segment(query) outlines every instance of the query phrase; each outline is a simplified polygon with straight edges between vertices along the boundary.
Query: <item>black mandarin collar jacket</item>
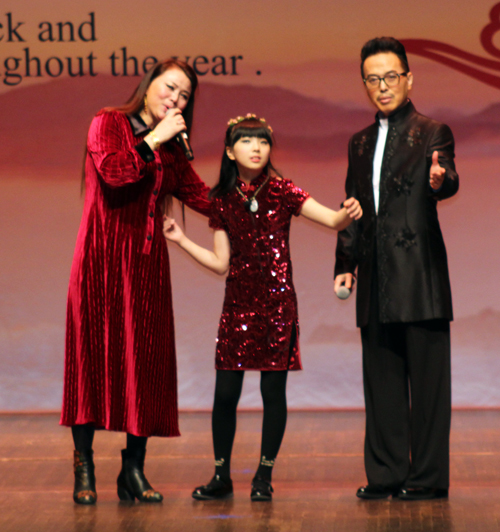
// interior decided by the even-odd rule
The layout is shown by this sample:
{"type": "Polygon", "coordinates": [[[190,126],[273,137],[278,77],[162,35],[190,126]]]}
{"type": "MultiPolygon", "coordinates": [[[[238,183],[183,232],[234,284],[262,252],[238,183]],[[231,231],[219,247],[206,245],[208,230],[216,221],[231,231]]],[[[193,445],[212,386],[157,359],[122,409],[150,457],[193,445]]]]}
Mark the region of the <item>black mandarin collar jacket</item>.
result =
{"type": "Polygon", "coordinates": [[[379,318],[382,323],[409,322],[438,318],[453,319],[446,251],[438,219],[437,201],[453,196],[458,191],[458,178],[454,163],[454,140],[450,127],[417,113],[412,102],[408,102],[389,117],[389,129],[382,162],[378,215],[375,211],[372,181],[373,161],[379,126],[377,118],[374,124],[357,133],[350,139],[348,156],[349,162],[346,184],[346,197],[355,196],[360,202],[364,213],[362,219],[352,224],[338,235],[336,255],[335,275],[357,271],[357,326],[367,325],[373,267],[377,269],[379,305],[379,318]],[[442,187],[436,192],[430,187],[429,176],[432,154],[436,149],[439,153],[439,164],[447,170],[442,187]]]}

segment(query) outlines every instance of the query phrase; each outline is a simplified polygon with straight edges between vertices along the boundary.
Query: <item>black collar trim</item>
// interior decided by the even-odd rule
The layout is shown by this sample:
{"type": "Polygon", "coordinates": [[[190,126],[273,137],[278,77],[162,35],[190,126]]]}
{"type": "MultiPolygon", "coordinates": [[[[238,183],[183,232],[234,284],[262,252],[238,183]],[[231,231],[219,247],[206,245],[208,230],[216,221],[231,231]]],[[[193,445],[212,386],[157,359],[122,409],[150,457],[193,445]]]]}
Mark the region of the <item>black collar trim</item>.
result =
{"type": "Polygon", "coordinates": [[[140,115],[136,114],[137,115],[126,115],[128,120],[131,126],[134,136],[140,135],[150,131],[150,129],[145,123],[140,115]]]}

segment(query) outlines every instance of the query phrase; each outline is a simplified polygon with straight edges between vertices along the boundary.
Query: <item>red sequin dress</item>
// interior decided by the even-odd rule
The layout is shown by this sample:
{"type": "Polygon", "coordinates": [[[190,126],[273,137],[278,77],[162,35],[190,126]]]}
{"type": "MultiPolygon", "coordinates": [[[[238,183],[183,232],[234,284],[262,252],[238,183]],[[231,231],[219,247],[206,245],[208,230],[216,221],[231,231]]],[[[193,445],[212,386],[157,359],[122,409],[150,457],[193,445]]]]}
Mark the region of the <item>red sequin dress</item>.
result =
{"type": "MultiPolygon", "coordinates": [[[[243,198],[235,189],[223,197],[214,199],[209,223],[212,228],[226,231],[230,240],[231,252],[229,272],[227,277],[224,303],[219,325],[216,354],[216,368],[224,370],[302,370],[299,347],[297,300],[292,280],[292,270],[289,248],[289,235],[291,216],[299,214],[302,204],[309,196],[289,180],[271,176],[257,195],[258,211],[254,214],[246,209],[243,198]],[[297,333],[292,352],[290,348],[294,327],[297,333]]],[[[250,199],[266,178],[261,175],[248,186],[238,179],[238,185],[244,194],[250,199]]]]}
{"type": "Polygon", "coordinates": [[[162,232],[162,204],[166,194],[171,194],[199,212],[209,215],[208,189],[199,178],[175,142],[164,143],[150,162],[145,162],[135,148],[149,131],[138,117],[129,118],[120,112],[103,112],[94,118],[89,131],[87,146],[85,203],[70,276],[67,313],[64,391],[61,424],[69,426],[90,423],[99,428],[125,432],[140,436],[179,436],[177,402],[176,366],[169,262],[166,242],[162,232]]]}

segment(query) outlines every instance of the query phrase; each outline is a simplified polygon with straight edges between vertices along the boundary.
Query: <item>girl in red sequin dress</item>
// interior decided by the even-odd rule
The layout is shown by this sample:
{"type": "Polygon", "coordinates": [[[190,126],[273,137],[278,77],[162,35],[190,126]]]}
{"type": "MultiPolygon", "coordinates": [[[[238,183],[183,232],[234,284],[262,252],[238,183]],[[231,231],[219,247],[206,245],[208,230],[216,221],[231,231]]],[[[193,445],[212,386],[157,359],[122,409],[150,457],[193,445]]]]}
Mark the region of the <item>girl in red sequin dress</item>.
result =
{"type": "Polygon", "coordinates": [[[230,121],[226,135],[219,182],[211,192],[213,200],[209,225],[215,230],[213,252],[199,246],[187,238],[173,219],[165,218],[164,234],[167,239],[177,243],[202,265],[221,275],[228,271],[224,304],[219,326],[216,355],[216,385],[212,421],[215,462],[215,475],[209,484],[196,488],[192,495],[199,500],[219,499],[232,496],[233,490],[230,474],[230,461],[236,426],[236,413],[245,370],[261,370],[261,388],[264,412],[260,463],[252,483],[251,500],[271,500],[273,489],[271,485],[272,468],[283,438],[287,418],[286,383],[288,370],[301,370],[298,333],[297,300],[293,284],[289,247],[289,232],[291,217],[300,215],[337,230],[347,227],[352,220],[360,218],[362,214],[358,201],[353,198],[346,200],[342,209],[337,212],[322,206],[290,181],[281,177],[271,164],[270,155],[273,142],[272,130],[263,119],[248,115],[230,121]]]}

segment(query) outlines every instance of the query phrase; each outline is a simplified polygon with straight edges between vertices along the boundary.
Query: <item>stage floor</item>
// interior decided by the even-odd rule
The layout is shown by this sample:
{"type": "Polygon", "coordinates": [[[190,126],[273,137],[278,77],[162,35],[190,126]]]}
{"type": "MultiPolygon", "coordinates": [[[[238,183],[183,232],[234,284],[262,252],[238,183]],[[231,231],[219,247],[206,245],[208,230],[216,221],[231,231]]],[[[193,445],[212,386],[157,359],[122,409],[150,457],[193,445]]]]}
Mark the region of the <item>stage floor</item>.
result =
{"type": "Polygon", "coordinates": [[[261,413],[240,412],[233,461],[234,499],[222,502],[199,502],[191,499],[190,494],[194,486],[208,482],[212,474],[210,413],[185,413],[180,416],[182,437],[171,439],[152,438],[147,446],[146,473],[153,486],[163,493],[165,501],[158,505],[119,503],[116,493],[116,477],[120,468],[120,450],[124,443],[124,434],[97,432],[94,444],[98,495],[97,506],[89,507],[75,505],[72,500],[72,444],[70,430],[58,426],[58,417],[53,415],[0,415],[0,532],[32,531],[37,532],[135,532],[158,531],[181,532],[312,532],[405,531],[487,532],[500,530],[500,410],[454,411],[451,442],[451,486],[449,499],[423,502],[381,501],[360,501],[355,496],[356,489],[365,482],[362,458],[364,414],[360,412],[290,412],[287,431],[274,474],[275,495],[272,503],[251,503],[249,498],[250,484],[259,456],[261,413]]]}

